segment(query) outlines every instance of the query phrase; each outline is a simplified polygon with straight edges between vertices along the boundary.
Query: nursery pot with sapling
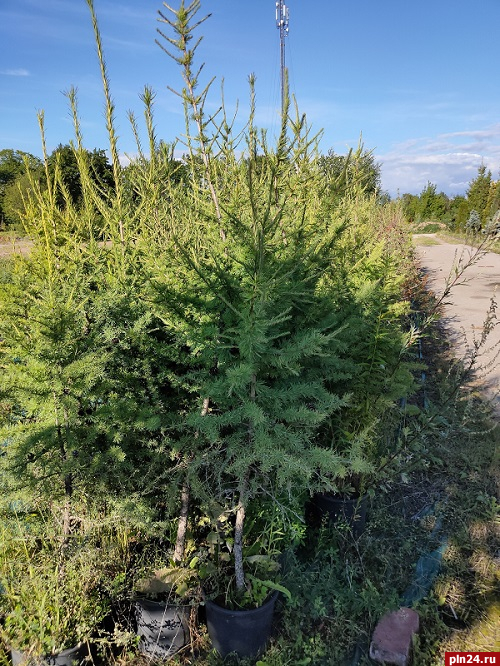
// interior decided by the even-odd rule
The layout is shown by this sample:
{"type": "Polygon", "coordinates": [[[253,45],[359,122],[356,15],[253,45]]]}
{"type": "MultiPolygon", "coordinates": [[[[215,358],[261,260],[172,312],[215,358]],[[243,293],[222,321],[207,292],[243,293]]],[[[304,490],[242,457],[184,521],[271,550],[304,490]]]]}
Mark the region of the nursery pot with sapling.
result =
{"type": "Polygon", "coordinates": [[[191,607],[189,603],[189,596],[190,586],[197,574],[194,568],[180,566],[172,562],[172,566],[156,570],[151,576],[145,577],[137,582],[135,587],[138,594],[134,602],[134,609],[139,639],[139,649],[142,654],[152,659],[165,659],[171,657],[184,647],[190,643],[189,619],[191,607]]]}
{"type": "Polygon", "coordinates": [[[369,494],[365,492],[366,481],[358,475],[349,475],[346,479],[337,480],[337,491],[315,493],[310,506],[313,523],[317,526],[325,520],[330,527],[335,526],[347,525],[355,538],[359,537],[365,529],[369,494]]]}
{"type": "Polygon", "coordinates": [[[274,615],[274,607],[280,591],[275,591],[263,605],[252,609],[229,609],[209,600],[205,601],[208,631],[214,647],[223,657],[230,653],[236,653],[242,657],[255,657],[263,651],[270,637],[274,615]]]}
{"type": "Polygon", "coordinates": [[[100,567],[93,559],[90,550],[85,547],[72,553],[62,553],[46,541],[42,549],[28,537],[24,540],[18,533],[8,535],[5,529],[2,546],[6,549],[7,557],[1,558],[0,581],[3,591],[4,620],[0,628],[0,635],[11,650],[12,662],[15,666],[73,666],[84,662],[89,653],[89,644],[96,629],[108,612],[109,605],[99,592],[100,567]]]}
{"type": "Polygon", "coordinates": [[[233,527],[227,517],[221,514],[216,519],[214,529],[207,537],[208,551],[212,558],[203,569],[204,602],[208,632],[214,648],[224,657],[232,652],[241,657],[255,657],[264,651],[271,635],[275,606],[280,594],[289,599],[291,595],[288,589],[279,583],[281,565],[276,550],[282,535],[279,524],[268,517],[272,510],[265,501],[249,503],[247,519],[251,526],[243,541],[241,550],[242,564],[245,568],[243,587],[239,587],[234,574],[234,565],[231,552],[234,556],[233,527]],[[264,521],[259,524],[256,515],[264,521]]]}
{"type": "Polygon", "coordinates": [[[314,496],[313,503],[313,509],[316,517],[319,521],[326,520],[330,526],[334,525],[347,524],[352,530],[354,537],[359,537],[363,532],[365,527],[367,510],[368,495],[348,495],[329,493],[322,493],[314,496]]]}
{"type": "Polygon", "coordinates": [[[34,656],[27,652],[11,649],[11,656],[12,666],[74,666],[82,664],[86,661],[86,656],[88,656],[88,649],[84,646],[79,645],[72,648],[65,649],[58,653],[42,657],[38,656],[34,656]]]}
{"type": "MultiPolygon", "coordinates": [[[[220,588],[231,603],[219,609],[217,594],[207,602],[209,630],[220,651],[253,654],[262,650],[269,635],[278,584],[251,569],[245,549],[251,507],[268,498],[270,512],[278,508],[282,515],[298,515],[298,499],[311,489],[316,468],[324,475],[336,467],[336,455],[317,448],[317,432],[325,420],[345,403],[345,398],[326,386],[327,380],[343,366],[339,354],[338,333],[343,324],[324,291],[323,272],[331,263],[333,238],[319,221],[324,215],[310,194],[320,177],[308,155],[316,149],[303,118],[289,124],[289,97],[285,95],[280,136],[274,149],[254,125],[254,78],[250,78],[251,110],[246,133],[247,149],[243,155],[234,148],[240,137],[233,134],[232,126],[222,128],[205,117],[204,102],[207,94],[194,92],[199,82],[192,67],[194,50],[187,49],[194,29],[205,21],[195,18],[200,4],[194,1],[180,11],[160,12],[160,20],[173,36],[160,32],[159,46],[182,67],[186,122],[194,138],[186,165],[193,182],[205,184],[187,203],[186,191],[172,192],[180,206],[172,205],[168,229],[183,229],[169,238],[175,270],[183,276],[177,295],[169,284],[165,292],[165,309],[175,300],[175,317],[170,309],[167,319],[175,323],[199,360],[196,372],[188,373],[199,402],[190,401],[182,425],[196,442],[196,454],[189,459],[194,491],[205,504],[224,503],[230,496],[232,520],[227,570],[221,573],[220,588]],[[214,625],[238,623],[229,630],[234,637],[244,616],[257,625],[263,643],[239,647],[221,638],[214,625]],[[244,604],[250,586],[254,602],[258,588],[258,603],[244,604]],[[202,401],[209,400],[209,409],[201,408],[202,401]]],[[[289,541],[289,520],[285,520],[281,542],[289,541]]],[[[267,535],[262,529],[253,541],[263,543],[267,535]]]]}

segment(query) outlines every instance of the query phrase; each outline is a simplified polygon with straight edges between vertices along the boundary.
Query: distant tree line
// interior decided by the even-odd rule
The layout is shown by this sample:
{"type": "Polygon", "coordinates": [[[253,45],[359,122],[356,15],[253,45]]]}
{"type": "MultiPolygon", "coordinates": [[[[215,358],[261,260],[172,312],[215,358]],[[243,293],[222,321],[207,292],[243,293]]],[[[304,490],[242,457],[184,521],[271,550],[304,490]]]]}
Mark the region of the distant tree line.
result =
{"type": "Polygon", "coordinates": [[[493,180],[491,172],[482,164],[478,169],[478,175],[470,182],[465,194],[452,197],[447,196],[444,192],[438,192],[435,184],[428,182],[419,195],[403,194],[401,198],[406,216],[411,223],[423,225],[427,223],[443,223],[452,231],[477,233],[482,231],[496,233],[500,232],[500,180],[493,180]]]}
{"type": "MultiPolygon", "coordinates": [[[[47,190],[47,180],[43,160],[29,153],[12,149],[0,150],[0,228],[19,228],[26,203],[33,189],[47,190]]],[[[59,208],[64,208],[68,202],[78,207],[83,199],[80,173],[75,152],[71,146],[59,144],[47,158],[47,169],[50,180],[56,184],[53,195],[59,208]],[[60,173],[60,178],[56,177],[56,172],[60,173]]],[[[91,151],[85,151],[91,177],[101,191],[110,193],[114,190],[113,171],[104,150],[95,149],[91,151]]]]}
{"type": "MultiPolygon", "coordinates": [[[[477,233],[481,232],[500,233],[500,180],[493,180],[491,172],[481,165],[476,176],[470,183],[465,194],[451,197],[442,192],[438,192],[435,184],[428,182],[419,195],[405,193],[400,197],[405,215],[410,223],[424,227],[436,223],[444,224],[452,231],[477,233]]],[[[339,201],[348,189],[375,196],[382,203],[389,199],[389,195],[381,190],[381,165],[377,163],[372,151],[368,150],[361,144],[346,155],[336,154],[332,148],[319,157],[317,166],[322,177],[327,198],[333,206],[339,201]]],[[[23,210],[33,187],[46,188],[45,165],[41,159],[29,153],[12,149],[2,149],[0,153],[0,229],[20,229],[23,210]]],[[[80,173],[75,152],[71,145],[60,145],[55,148],[48,157],[47,164],[49,175],[56,184],[54,194],[58,207],[64,208],[68,201],[78,207],[83,199],[80,173]],[[60,178],[56,177],[56,171],[60,173],[60,178]]],[[[113,195],[114,189],[113,170],[103,149],[85,150],[90,176],[103,194],[113,195]]],[[[187,171],[182,160],[175,159],[169,146],[161,142],[157,147],[156,164],[163,167],[156,172],[163,179],[172,179],[177,182],[187,178],[187,171]]],[[[136,160],[122,171],[125,182],[125,190],[132,199],[137,198],[140,187],[136,177],[140,160],[136,160]]],[[[96,209],[96,224],[99,225],[99,214],[96,209]]]]}
{"type": "MultiPolygon", "coordinates": [[[[21,229],[23,213],[33,188],[47,189],[46,168],[50,179],[54,184],[54,195],[57,206],[63,210],[69,202],[77,208],[83,203],[82,186],[77,156],[72,146],[59,144],[48,157],[46,166],[41,159],[27,152],[11,149],[0,150],[0,229],[21,229]]],[[[386,201],[389,197],[381,191],[380,164],[376,162],[373,153],[360,143],[356,151],[352,150],[346,155],[336,154],[332,148],[318,158],[317,167],[323,180],[325,193],[332,206],[339,201],[347,190],[378,196],[381,201],[386,201]]],[[[112,169],[105,150],[96,149],[84,151],[91,177],[102,194],[111,196],[115,188],[112,169]]],[[[168,179],[179,182],[187,178],[187,170],[184,162],[174,158],[171,147],[160,141],[154,158],[156,178],[164,181],[168,179]]],[[[123,170],[124,190],[133,202],[138,199],[142,185],[138,176],[143,168],[141,156],[123,170]]],[[[96,225],[99,226],[99,213],[97,209],[95,215],[96,225]]],[[[261,155],[261,161],[267,159],[261,155]]]]}

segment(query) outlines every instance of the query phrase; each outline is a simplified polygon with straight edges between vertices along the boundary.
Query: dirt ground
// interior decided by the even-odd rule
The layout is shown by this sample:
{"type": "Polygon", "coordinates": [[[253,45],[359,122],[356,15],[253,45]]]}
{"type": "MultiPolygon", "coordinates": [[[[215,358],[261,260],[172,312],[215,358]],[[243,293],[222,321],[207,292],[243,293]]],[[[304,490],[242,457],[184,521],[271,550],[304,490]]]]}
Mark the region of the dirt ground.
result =
{"type": "Polygon", "coordinates": [[[14,253],[19,253],[23,254],[29,251],[32,246],[32,242],[28,240],[24,239],[12,239],[0,238],[0,259],[11,256],[14,253]]]}
{"type": "Polygon", "coordinates": [[[492,326],[485,342],[480,345],[475,379],[500,414],[500,322],[496,317],[496,301],[500,285],[500,255],[490,252],[482,252],[478,255],[475,248],[463,245],[448,243],[431,234],[414,236],[417,251],[422,267],[428,276],[430,287],[438,298],[445,290],[447,285],[456,280],[449,295],[445,300],[444,321],[450,332],[456,348],[457,355],[464,356],[480,343],[486,327],[492,326]],[[467,266],[462,276],[456,276],[466,264],[467,266]]]}

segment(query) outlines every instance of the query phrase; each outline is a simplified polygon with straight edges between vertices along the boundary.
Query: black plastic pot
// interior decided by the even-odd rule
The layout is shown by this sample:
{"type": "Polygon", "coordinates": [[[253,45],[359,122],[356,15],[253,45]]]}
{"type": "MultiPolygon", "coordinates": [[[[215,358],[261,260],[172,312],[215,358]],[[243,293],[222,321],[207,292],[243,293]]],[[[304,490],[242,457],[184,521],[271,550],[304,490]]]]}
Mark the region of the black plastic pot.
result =
{"type": "Polygon", "coordinates": [[[45,656],[36,656],[20,651],[11,649],[11,658],[13,666],[75,666],[81,664],[84,659],[84,647],[80,645],[73,648],[66,649],[55,655],[45,656]]]}
{"type": "Polygon", "coordinates": [[[359,497],[346,497],[339,495],[325,493],[314,496],[313,504],[318,514],[320,519],[326,518],[331,526],[332,525],[341,521],[347,523],[352,530],[353,535],[357,538],[361,535],[365,528],[368,499],[366,495],[359,497]]]}
{"type": "Polygon", "coordinates": [[[236,653],[241,657],[257,657],[265,648],[271,633],[275,605],[279,592],[275,591],[263,605],[257,608],[248,610],[233,610],[227,609],[209,600],[205,601],[208,632],[214,647],[223,657],[231,653],[236,653]]]}
{"type": "Polygon", "coordinates": [[[135,602],[135,612],[137,624],[137,632],[140,637],[139,649],[142,654],[153,659],[164,659],[172,656],[182,648],[189,643],[190,638],[188,620],[188,607],[171,605],[146,599],[140,599],[135,602]]]}

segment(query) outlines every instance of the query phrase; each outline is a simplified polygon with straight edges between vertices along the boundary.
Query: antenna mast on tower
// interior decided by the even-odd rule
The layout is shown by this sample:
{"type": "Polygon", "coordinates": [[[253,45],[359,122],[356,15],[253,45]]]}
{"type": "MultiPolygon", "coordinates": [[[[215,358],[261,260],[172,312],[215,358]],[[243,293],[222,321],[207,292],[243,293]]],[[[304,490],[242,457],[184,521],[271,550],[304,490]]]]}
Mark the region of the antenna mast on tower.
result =
{"type": "Polygon", "coordinates": [[[285,109],[285,38],[288,34],[289,30],[289,11],[283,0],[276,0],[276,25],[280,32],[280,67],[281,89],[281,110],[283,116],[285,109]]]}

